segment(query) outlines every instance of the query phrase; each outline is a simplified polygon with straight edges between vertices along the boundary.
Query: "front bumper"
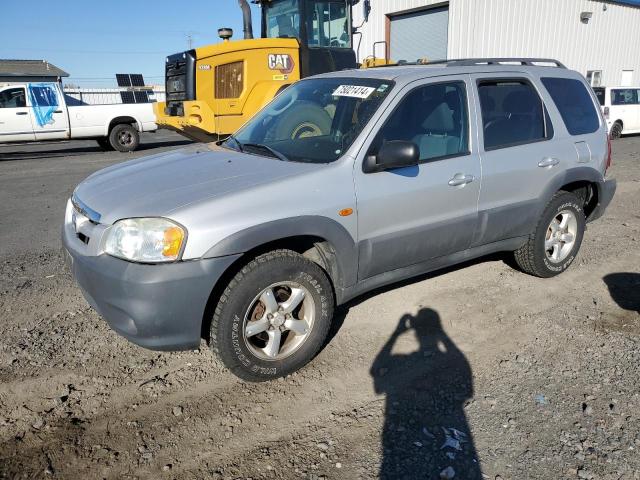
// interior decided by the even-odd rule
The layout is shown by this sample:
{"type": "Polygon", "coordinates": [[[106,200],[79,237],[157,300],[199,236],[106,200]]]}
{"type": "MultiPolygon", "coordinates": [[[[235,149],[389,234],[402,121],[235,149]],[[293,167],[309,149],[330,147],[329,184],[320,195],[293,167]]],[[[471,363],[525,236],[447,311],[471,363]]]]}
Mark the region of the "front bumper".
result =
{"type": "Polygon", "coordinates": [[[598,203],[587,219],[590,222],[596,220],[602,216],[614,197],[617,186],[616,178],[609,178],[602,182],[598,183],[598,203]]]}
{"type": "Polygon", "coordinates": [[[105,254],[94,256],[83,255],[75,244],[78,240],[72,237],[68,228],[64,228],[62,238],[65,256],[72,273],[88,303],[107,321],[111,328],[135,344],[154,350],[182,350],[196,348],[200,343],[203,318],[210,293],[224,271],[237,259],[239,255],[166,264],[147,265],[128,262],[105,254]]]}

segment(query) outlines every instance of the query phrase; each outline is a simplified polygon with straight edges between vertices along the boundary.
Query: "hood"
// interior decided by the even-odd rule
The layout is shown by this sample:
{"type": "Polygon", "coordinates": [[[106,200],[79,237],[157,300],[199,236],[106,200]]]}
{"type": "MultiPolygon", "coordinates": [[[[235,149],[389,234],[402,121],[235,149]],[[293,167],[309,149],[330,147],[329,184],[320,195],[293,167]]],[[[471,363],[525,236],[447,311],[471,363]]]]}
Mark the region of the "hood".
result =
{"type": "Polygon", "coordinates": [[[82,202],[101,215],[101,222],[109,224],[121,218],[149,216],[167,216],[173,211],[185,206],[229,193],[236,193],[241,190],[319,169],[322,165],[286,162],[273,158],[253,155],[201,144],[170,152],[126,162],[98,171],[79,184],[74,193],[82,202]]]}

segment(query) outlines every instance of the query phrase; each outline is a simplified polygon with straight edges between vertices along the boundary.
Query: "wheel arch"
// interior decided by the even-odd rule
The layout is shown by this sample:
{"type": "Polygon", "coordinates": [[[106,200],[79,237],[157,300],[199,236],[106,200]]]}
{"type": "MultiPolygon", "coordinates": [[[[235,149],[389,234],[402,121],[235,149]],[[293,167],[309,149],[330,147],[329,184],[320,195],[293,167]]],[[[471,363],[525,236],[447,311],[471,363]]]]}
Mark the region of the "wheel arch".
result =
{"type": "Polygon", "coordinates": [[[219,242],[207,251],[202,258],[218,257],[241,254],[227,269],[213,287],[205,309],[202,324],[202,338],[208,338],[211,318],[219,297],[236,273],[254,257],[272,250],[287,249],[297,252],[320,266],[327,274],[336,296],[346,287],[354,284],[357,278],[357,270],[358,260],[356,243],[344,226],[334,220],[319,216],[301,216],[273,221],[251,227],[233,234],[219,242]]]}
{"type": "Polygon", "coordinates": [[[122,116],[115,117],[111,119],[107,126],[106,135],[107,137],[111,132],[111,131],[116,125],[125,124],[133,126],[137,131],[141,131],[141,124],[135,117],[126,115],[122,116]]]}
{"type": "Polygon", "coordinates": [[[585,216],[589,221],[591,215],[598,205],[601,194],[603,179],[602,174],[593,168],[589,167],[580,167],[568,170],[557,176],[552,180],[541,197],[536,218],[539,217],[547,204],[558,191],[567,191],[575,194],[582,200],[585,216]]]}

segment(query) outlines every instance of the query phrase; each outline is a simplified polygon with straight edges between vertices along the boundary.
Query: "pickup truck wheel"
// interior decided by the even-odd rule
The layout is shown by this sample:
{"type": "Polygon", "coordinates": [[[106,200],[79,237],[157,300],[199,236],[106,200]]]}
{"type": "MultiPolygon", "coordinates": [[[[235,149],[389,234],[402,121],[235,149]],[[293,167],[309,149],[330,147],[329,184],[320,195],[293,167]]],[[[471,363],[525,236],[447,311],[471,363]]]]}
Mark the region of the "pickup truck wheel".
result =
{"type": "Polygon", "coordinates": [[[230,371],[242,379],[255,382],[271,380],[294,372],[310,361],[318,352],[327,336],[333,315],[334,304],[332,287],[325,273],[317,264],[290,250],[276,250],[256,257],[237,273],[222,294],[214,313],[211,325],[211,347],[230,371]]]}
{"type": "Polygon", "coordinates": [[[582,204],[574,194],[561,191],[556,194],[546,207],[534,232],[529,238],[526,244],[515,252],[515,260],[519,267],[527,273],[540,277],[546,278],[554,276],[566,270],[574,260],[580,248],[584,233],[586,222],[582,204]]]}
{"type": "Polygon", "coordinates": [[[128,124],[117,124],[111,130],[109,136],[109,142],[113,149],[122,152],[128,152],[133,151],[139,146],[139,134],[136,128],[128,124]]]}
{"type": "Polygon", "coordinates": [[[108,138],[104,137],[106,138],[100,138],[96,140],[100,148],[101,148],[106,151],[110,151],[114,150],[110,143],[108,138]]]}

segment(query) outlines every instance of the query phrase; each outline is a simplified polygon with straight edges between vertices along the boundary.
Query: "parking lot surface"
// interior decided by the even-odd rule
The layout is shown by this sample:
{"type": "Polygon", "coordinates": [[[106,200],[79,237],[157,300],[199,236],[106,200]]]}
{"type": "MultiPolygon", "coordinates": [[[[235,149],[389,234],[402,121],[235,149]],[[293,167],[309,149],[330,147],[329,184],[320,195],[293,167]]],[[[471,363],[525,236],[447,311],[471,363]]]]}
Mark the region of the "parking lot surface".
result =
{"type": "Polygon", "coordinates": [[[508,254],[492,256],[383,289],[356,299],[339,311],[331,340],[313,362],[294,375],[271,383],[245,384],[221,368],[204,341],[197,351],[174,353],[153,352],[134,346],[110,330],[84,300],[64,266],[60,252],[59,233],[66,200],[78,182],[101,167],[187,144],[181,137],[163,132],[143,136],[142,149],[132,154],[100,151],[93,141],[0,147],[0,478],[295,478],[320,479],[417,478],[560,479],[640,479],[640,136],[615,141],[612,173],[618,180],[618,191],[604,218],[589,224],[579,257],[566,273],[551,279],[534,278],[512,269],[508,254]]]}

